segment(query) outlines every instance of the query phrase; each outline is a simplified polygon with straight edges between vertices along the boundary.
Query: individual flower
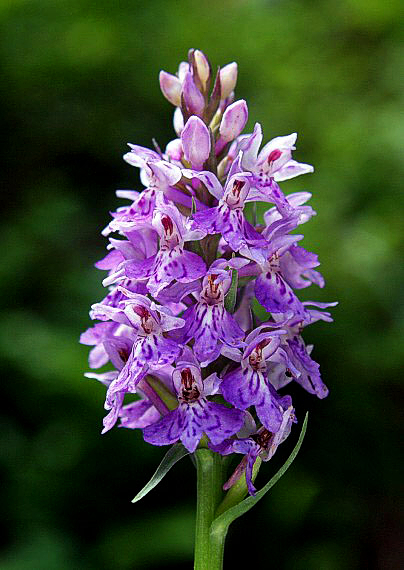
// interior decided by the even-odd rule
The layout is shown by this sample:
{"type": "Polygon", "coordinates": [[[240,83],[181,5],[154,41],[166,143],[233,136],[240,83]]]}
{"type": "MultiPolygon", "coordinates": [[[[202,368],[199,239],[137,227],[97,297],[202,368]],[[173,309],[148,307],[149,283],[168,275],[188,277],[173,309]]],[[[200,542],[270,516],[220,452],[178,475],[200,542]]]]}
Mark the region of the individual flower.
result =
{"type": "Polygon", "coordinates": [[[124,155],[124,159],[129,163],[142,169],[142,180],[146,187],[141,193],[136,196],[132,204],[128,207],[122,208],[113,214],[113,218],[108,227],[109,231],[119,231],[124,232],[138,229],[139,223],[151,220],[158,196],[167,203],[168,199],[178,199],[179,194],[173,187],[181,179],[182,175],[180,168],[173,164],[165,160],[161,160],[159,155],[153,151],[146,153],[144,148],[131,144],[132,150],[124,155]]]}
{"type": "Polygon", "coordinates": [[[290,396],[279,397],[267,374],[267,360],[283,363],[295,370],[286,352],[281,346],[281,336],[287,332],[282,329],[261,332],[259,327],[247,336],[246,341],[247,345],[243,353],[240,357],[241,365],[225,374],[221,384],[221,391],[225,399],[239,409],[245,410],[251,406],[255,406],[257,414],[263,425],[270,431],[275,433],[279,430],[282,420],[283,410],[290,406],[290,396]]]}
{"type": "Polygon", "coordinates": [[[128,278],[135,279],[147,279],[147,290],[155,297],[174,280],[181,283],[186,283],[196,280],[206,273],[206,265],[202,258],[195,253],[185,249],[185,243],[199,236],[198,232],[191,230],[185,218],[174,205],[159,201],[154,211],[153,218],[153,225],[160,238],[159,252],[143,260],[133,260],[125,265],[125,273],[128,278]]]}
{"type": "Polygon", "coordinates": [[[172,316],[169,310],[150,301],[147,297],[124,290],[127,300],[123,301],[119,308],[98,304],[92,308],[111,320],[127,326],[132,331],[133,339],[133,346],[125,364],[117,377],[110,385],[107,392],[107,403],[119,392],[136,391],[136,386],[149,370],[157,370],[173,362],[181,352],[181,345],[164,334],[184,326],[184,319],[172,316]]]}
{"type": "Polygon", "coordinates": [[[262,141],[262,130],[260,124],[256,123],[253,134],[250,137],[244,138],[241,144],[242,154],[242,166],[244,170],[248,170],[254,174],[254,183],[257,188],[265,189],[277,207],[279,211],[283,214],[290,212],[290,204],[279,187],[277,182],[289,179],[308,172],[313,172],[313,166],[306,164],[297,162],[292,159],[292,151],[295,150],[296,133],[286,136],[276,137],[270,141],[259,151],[262,141]]]}
{"type": "MultiPolygon", "coordinates": [[[[329,307],[336,306],[337,302],[327,303],[322,303],[310,301],[303,302],[305,310],[305,316],[302,320],[295,316],[291,318],[287,323],[282,322],[282,329],[287,332],[281,339],[281,345],[283,349],[287,353],[289,360],[293,365],[293,370],[285,363],[268,363],[268,373],[271,379],[272,384],[277,388],[281,388],[294,379],[308,392],[316,395],[321,399],[328,395],[328,389],[323,382],[321,377],[319,364],[311,358],[312,345],[306,346],[301,334],[304,328],[308,325],[320,320],[327,322],[333,322],[330,313],[325,311],[321,311],[308,307],[313,306],[323,309],[329,307]]],[[[282,319],[286,315],[277,315],[276,319],[282,319]]]]}
{"type": "Polygon", "coordinates": [[[289,435],[291,428],[291,424],[295,421],[294,410],[290,405],[282,414],[281,424],[278,430],[274,434],[264,427],[257,430],[253,429],[251,435],[245,438],[232,439],[228,439],[217,445],[209,444],[211,449],[223,455],[227,455],[233,453],[237,453],[245,455],[245,457],[229,480],[224,486],[225,490],[229,489],[240,477],[245,471],[248,491],[251,495],[255,495],[256,489],[253,484],[252,478],[253,468],[258,456],[265,462],[272,458],[278,447],[289,435]]]}
{"type": "Polygon", "coordinates": [[[224,345],[231,347],[242,347],[245,334],[232,316],[225,308],[224,304],[225,296],[231,285],[231,274],[229,270],[221,269],[215,264],[204,277],[202,282],[202,286],[197,303],[192,305],[183,313],[182,318],[186,321],[182,332],[183,343],[187,343],[194,338],[193,350],[199,361],[204,366],[218,358],[224,345]]]}
{"type": "MultiPolygon", "coordinates": [[[[250,173],[239,171],[239,164],[235,163],[229,173],[224,188],[213,173],[206,171],[199,172],[191,171],[185,171],[185,176],[194,177],[201,181],[212,196],[218,200],[218,205],[197,213],[193,214],[194,227],[202,230],[206,233],[219,233],[233,251],[243,253],[252,249],[265,249],[267,245],[265,238],[261,236],[245,217],[243,211],[246,202],[251,200],[250,195],[250,173]]],[[[253,199],[266,199],[266,195],[258,196],[256,192],[253,199]]]]}
{"type": "Polygon", "coordinates": [[[222,404],[207,400],[207,396],[216,393],[219,381],[215,373],[202,380],[200,369],[192,358],[187,359],[192,361],[180,360],[173,374],[173,382],[179,403],[177,408],[167,413],[157,422],[144,428],[143,433],[145,441],[157,445],[168,445],[180,440],[190,453],[194,452],[204,432],[213,444],[218,444],[241,429],[244,421],[244,414],[239,410],[229,408],[222,404]]]}

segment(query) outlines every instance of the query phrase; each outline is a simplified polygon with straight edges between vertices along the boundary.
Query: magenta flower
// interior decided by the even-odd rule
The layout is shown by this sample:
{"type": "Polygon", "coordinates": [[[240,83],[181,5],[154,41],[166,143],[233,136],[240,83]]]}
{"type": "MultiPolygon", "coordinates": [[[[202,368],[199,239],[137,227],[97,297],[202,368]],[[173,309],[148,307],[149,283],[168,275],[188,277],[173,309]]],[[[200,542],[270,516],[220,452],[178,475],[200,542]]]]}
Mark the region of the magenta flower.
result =
{"type": "Polygon", "coordinates": [[[186,242],[198,237],[198,233],[190,229],[185,217],[172,205],[160,200],[154,211],[153,220],[153,225],[160,239],[160,248],[156,254],[143,260],[133,260],[125,266],[125,273],[128,278],[135,279],[147,279],[147,289],[154,297],[174,280],[181,283],[187,283],[195,280],[205,275],[206,265],[202,258],[198,255],[184,248],[186,242]]]}
{"type": "Polygon", "coordinates": [[[243,341],[245,333],[224,306],[225,296],[230,286],[231,279],[229,270],[220,269],[213,266],[203,279],[198,301],[187,309],[182,316],[185,321],[183,332],[183,342],[187,343],[194,338],[193,351],[200,363],[204,366],[218,358],[224,345],[231,347],[240,347],[244,345],[243,341]]]}
{"type": "Polygon", "coordinates": [[[221,391],[225,399],[243,411],[254,405],[258,416],[264,426],[272,432],[277,432],[281,424],[283,410],[290,406],[290,396],[280,397],[271,383],[267,373],[267,361],[275,362],[284,364],[288,367],[295,369],[285,350],[281,346],[281,335],[287,332],[281,329],[268,332],[261,332],[258,328],[246,338],[247,346],[241,357],[241,366],[226,373],[221,384],[221,391]]]}
{"type": "Polygon", "coordinates": [[[127,300],[123,302],[121,307],[114,307],[98,304],[92,308],[113,321],[129,327],[133,342],[131,352],[127,356],[127,360],[116,379],[109,386],[107,394],[107,401],[118,392],[136,391],[136,386],[149,370],[156,370],[172,363],[181,351],[181,346],[164,334],[184,326],[184,320],[171,315],[168,310],[153,303],[144,296],[124,290],[127,300]]]}
{"type": "Polygon", "coordinates": [[[202,379],[199,367],[195,364],[195,360],[191,358],[192,362],[180,360],[173,374],[173,383],[179,404],[177,408],[165,415],[156,423],[143,428],[144,441],[157,445],[168,445],[180,440],[190,452],[194,452],[204,432],[213,444],[218,444],[241,429],[244,419],[244,415],[241,411],[228,408],[222,404],[208,401],[207,396],[217,393],[218,379],[215,373],[203,380],[202,379]]]}
{"type": "Polygon", "coordinates": [[[282,420],[279,429],[274,434],[263,427],[256,431],[255,422],[252,420],[254,427],[250,436],[245,438],[228,439],[217,445],[210,444],[211,449],[223,455],[228,455],[232,453],[238,453],[246,456],[231,477],[224,485],[224,489],[229,489],[239,478],[245,471],[248,490],[251,495],[255,495],[256,490],[252,481],[252,476],[253,466],[259,456],[264,462],[268,461],[272,458],[278,447],[288,436],[290,432],[292,423],[296,421],[294,415],[294,408],[291,406],[282,412],[282,420]]]}

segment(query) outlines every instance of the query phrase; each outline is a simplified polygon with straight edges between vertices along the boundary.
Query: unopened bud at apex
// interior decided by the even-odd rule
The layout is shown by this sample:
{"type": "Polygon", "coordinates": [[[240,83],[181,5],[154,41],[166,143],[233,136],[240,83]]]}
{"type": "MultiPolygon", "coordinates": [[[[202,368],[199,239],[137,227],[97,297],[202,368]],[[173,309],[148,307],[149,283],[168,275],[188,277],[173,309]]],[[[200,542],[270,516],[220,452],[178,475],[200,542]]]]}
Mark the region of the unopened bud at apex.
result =
{"type": "Polygon", "coordinates": [[[219,154],[227,144],[237,138],[243,130],[248,118],[248,108],[245,100],[239,100],[227,107],[224,113],[220,124],[219,131],[220,135],[216,143],[215,148],[216,154],[219,154]]]}
{"type": "Polygon", "coordinates": [[[159,78],[160,87],[163,94],[168,101],[177,107],[179,107],[181,103],[181,91],[182,87],[181,82],[177,77],[164,71],[160,71],[159,78]]]}
{"type": "Polygon", "coordinates": [[[208,60],[203,52],[199,50],[195,50],[193,54],[198,75],[202,85],[204,92],[207,89],[211,74],[210,65],[208,60]]]}
{"type": "Polygon", "coordinates": [[[235,88],[237,82],[238,68],[237,63],[233,62],[225,66],[220,70],[221,90],[221,100],[226,99],[235,88]]]}
{"type": "Polygon", "coordinates": [[[205,105],[205,101],[203,96],[196,86],[192,76],[192,74],[189,70],[185,76],[184,82],[182,88],[182,93],[187,110],[193,115],[201,116],[204,110],[205,105]]]}
{"type": "Polygon", "coordinates": [[[195,170],[196,169],[201,170],[205,161],[208,159],[211,147],[211,142],[209,130],[201,119],[196,116],[191,116],[185,125],[184,129],[182,130],[181,137],[185,157],[195,170]]]}
{"type": "Polygon", "coordinates": [[[223,115],[219,129],[220,134],[220,138],[224,139],[227,143],[233,140],[243,131],[248,118],[248,108],[245,100],[240,100],[233,103],[227,107],[223,115]]]}

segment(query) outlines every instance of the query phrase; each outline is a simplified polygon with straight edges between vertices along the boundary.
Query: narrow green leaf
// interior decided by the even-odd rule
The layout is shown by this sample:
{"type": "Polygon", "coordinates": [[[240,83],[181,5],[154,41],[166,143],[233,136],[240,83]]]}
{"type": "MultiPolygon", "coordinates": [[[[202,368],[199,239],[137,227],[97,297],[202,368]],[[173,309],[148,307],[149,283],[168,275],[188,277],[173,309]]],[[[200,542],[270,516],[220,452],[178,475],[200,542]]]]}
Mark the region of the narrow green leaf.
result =
{"type": "Polygon", "coordinates": [[[269,490],[273,486],[277,483],[291,465],[300,449],[305,435],[308,419],[308,412],[307,412],[304,420],[298,441],[289,457],[284,464],[265,486],[253,496],[248,497],[236,505],[230,508],[218,516],[213,522],[211,526],[211,535],[220,535],[227,532],[228,526],[236,519],[245,513],[261,499],[269,490]]]}
{"type": "Polygon", "coordinates": [[[190,454],[189,453],[186,448],[180,443],[175,443],[168,451],[150,480],[136,496],[132,501],[132,503],[136,503],[151,491],[163,478],[172,467],[176,463],[185,456],[190,454]]]}
{"type": "Polygon", "coordinates": [[[233,313],[235,308],[237,295],[238,279],[238,273],[236,269],[232,269],[232,279],[230,287],[224,301],[225,308],[229,313],[233,313]]]}

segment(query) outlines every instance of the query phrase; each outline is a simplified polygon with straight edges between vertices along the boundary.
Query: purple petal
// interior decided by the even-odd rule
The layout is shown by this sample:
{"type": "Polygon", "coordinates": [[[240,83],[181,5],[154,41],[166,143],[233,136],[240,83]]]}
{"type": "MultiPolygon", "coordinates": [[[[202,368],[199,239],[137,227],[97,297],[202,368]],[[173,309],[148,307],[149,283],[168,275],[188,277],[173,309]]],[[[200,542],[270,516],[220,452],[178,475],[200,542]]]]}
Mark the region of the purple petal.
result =
{"type": "Polygon", "coordinates": [[[264,392],[266,391],[265,381],[262,373],[256,372],[249,368],[241,369],[240,367],[225,375],[221,384],[221,391],[225,399],[239,409],[244,410],[251,406],[262,401],[264,392]]]}
{"type": "Polygon", "coordinates": [[[90,351],[88,359],[89,364],[90,368],[95,369],[99,368],[105,365],[109,361],[109,357],[102,343],[96,346],[90,351]]]}
{"type": "Polygon", "coordinates": [[[256,411],[258,416],[262,423],[268,430],[272,432],[276,432],[279,430],[282,420],[282,412],[279,404],[276,400],[271,394],[268,388],[266,390],[262,390],[262,398],[260,402],[255,405],[256,411]]]}
{"type": "Polygon", "coordinates": [[[113,269],[120,263],[125,259],[122,253],[114,249],[107,254],[103,259],[95,263],[95,267],[102,270],[109,270],[113,269]]]}
{"type": "Polygon", "coordinates": [[[284,280],[280,274],[274,271],[269,271],[262,274],[257,278],[255,288],[255,294],[258,302],[266,308],[268,312],[279,313],[286,313],[292,311],[296,314],[304,316],[304,308],[301,302],[296,296],[290,286],[284,280]]]}
{"type": "Polygon", "coordinates": [[[226,311],[224,311],[222,322],[221,324],[222,328],[221,340],[227,344],[232,347],[239,347],[243,345],[243,341],[245,334],[231,314],[226,311]]]}
{"type": "Polygon", "coordinates": [[[199,172],[190,170],[183,170],[183,175],[188,178],[196,178],[202,182],[206,187],[210,194],[219,200],[223,197],[223,188],[216,176],[211,172],[207,171],[203,171],[199,172]]]}
{"type": "Polygon", "coordinates": [[[256,123],[253,132],[251,136],[243,140],[241,147],[243,152],[242,159],[242,166],[244,170],[250,171],[254,170],[257,158],[259,148],[261,144],[262,140],[262,131],[260,123],[256,123]]]}
{"type": "Polygon", "coordinates": [[[125,275],[130,278],[135,279],[145,279],[149,278],[152,274],[155,268],[156,259],[155,255],[143,260],[131,260],[126,262],[125,267],[125,275]]]}
{"type": "Polygon", "coordinates": [[[182,95],[184,99],[185,104],[190,114],[195,115],[201,116],[203,112],[205,105],[205,101],[203,96],[197,88],[192,77],[192,73],[188,71],[185,76],[182,88],[182,95]]]}
{"type": "Polygon", "coordinates": [[[176,248],[159,252],[155,264],[155,270],[147,285],[149,292],[156,298],[161,290],[175,280],[182,283],[186,283],[191,282],[199,278],[206,273],[206,265],[202,258],[195,253],[176,247],[176,248]]]}
{"type": "Polygon", "coordinates": [[[184,428],[184,419],[180,408],[171,411],[166,415],[160,418],[160,420],[153,424],[148,426],[143,429],[143,436],[145,441],[154,445],[168,445],[174,443],[179,440],[181,434],[184,428]]]}
{"type": "Polygon", "coordinates": [[[242,428],[244,421],[244,415],[240,410],[227,408],[226,406],[213,402],[207,402],[206,409],[208,416],[208,421],[202,421],[203,429],[213,444],[219,444],[225,439],[234,434],[242,428]]]}
{"type": "Polygon", "coordinates": [[[165,98],[171,103],[177,107],[181,106],[181,92],[182,86],[181,82],[177,77],[162,70],[159,75],[159,81],[161,90],[165,98]]]}
{"type": "Polygon", "coordinates": [[[152,404],[151,402],[145,399],[143,399],[130,403],[122,408],[119,413],[120,423],[120,427],[124,427],[132,429],[140,428],[142,429],[156,422],[160,419],[160,414],[152,404]]]}
{"type": "Polygon", "coordinates": [[[287,180],[306,173],[310,173],[314,171],[314,169],[312,165],[297,162],[297,161],[290,159],[280,168],[274,174],[274,179],[277,181],[282,181],[287,180]]]}
{"type": "Polygon", "coordinates": [[[104,417],[103,422],[104,427],[101,433],[103,434],[110,430],[115,424],[118,418],[120,410],[121,410],[125,394],[125,392],[117,392],[107,401],[105,407],[110,410],[108,414],[104,417]]]}
{"type": "Polygon", "coordinates": [[[182,404],[184,416],[184,430],[181,435],[180,438],[185,447],[192,453],[194,452],[204,431],[203,425],[209,420],[209,415],[207,407],[207,401],[203,398],[191,404],[182,404]]]}
{"type": "Polygon", "coordinates": [[[320,368],[319,364],[312,360],[308,353],[303,340],[300,336],[296,336],[292,339],[288,339],[287,343],[290,348],[289,355],[296,367],[301,373],[295,380],[300,384],[310,393],[315,394],[321,399],[328,395],[328,389],[322,381],[320,373],[320,368]]]}
{"type": "Polygon", "coordinates": [[[209,306],[204,304],[198,307],[198,311],[197,318],[195,324],[195,331],[194,335],[195,341],[193,349],[200,362],[213,361],[219,356],[221,347],[220,338],[221,329],[222,307],[216,306],[209,306]]]}

